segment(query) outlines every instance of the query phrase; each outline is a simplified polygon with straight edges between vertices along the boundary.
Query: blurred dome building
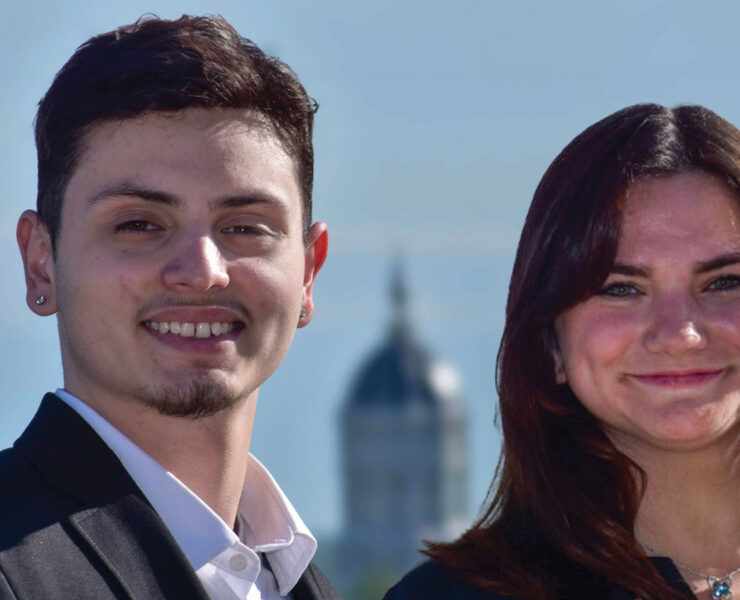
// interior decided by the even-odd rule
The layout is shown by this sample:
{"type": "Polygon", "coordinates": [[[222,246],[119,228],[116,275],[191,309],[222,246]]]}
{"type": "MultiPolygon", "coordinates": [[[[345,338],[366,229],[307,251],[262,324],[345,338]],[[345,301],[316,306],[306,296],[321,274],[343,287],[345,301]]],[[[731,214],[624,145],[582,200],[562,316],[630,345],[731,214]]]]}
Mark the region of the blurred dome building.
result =
{"type": "Polygon", "coordinates": [[[449,540],[455,538],[468,526],[466,418],[458,376],[452,366],[435,357],[415,339],[407,313],[407,294],[400,269],[397,264],[391,284],[392,318],[386,338],[358,369],[341,415],[341,448],[345,522],[337,556],[340,578],[350,582],[374,576],[392,580],[424,558],[419,552],[423,540],[449,540]]]}

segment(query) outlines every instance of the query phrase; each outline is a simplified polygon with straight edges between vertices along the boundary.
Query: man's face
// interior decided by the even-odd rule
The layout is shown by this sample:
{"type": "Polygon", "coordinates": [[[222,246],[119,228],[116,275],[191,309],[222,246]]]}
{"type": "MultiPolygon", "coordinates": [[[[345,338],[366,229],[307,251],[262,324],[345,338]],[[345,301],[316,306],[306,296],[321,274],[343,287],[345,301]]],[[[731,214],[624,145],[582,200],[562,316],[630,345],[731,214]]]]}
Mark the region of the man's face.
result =
{"type": "Polygon", "coordinates": [[[85,137],[85,148],[65,193],[56,256],[43,264],[51,289],[47,313],[57,308],[66,389],[96,406],[136,399],[166,414],[207,415],[249,397],[277,367],[287,351],[296,327],[307,324],[312,314],[311,284],[326,254],[326,231],[322,223],[313,226],[308,245],[303,242],[301,194],[293,162],[260,119],[238,110],[189,109],[178,113],[156,114],[95,126],[85,137]]]}

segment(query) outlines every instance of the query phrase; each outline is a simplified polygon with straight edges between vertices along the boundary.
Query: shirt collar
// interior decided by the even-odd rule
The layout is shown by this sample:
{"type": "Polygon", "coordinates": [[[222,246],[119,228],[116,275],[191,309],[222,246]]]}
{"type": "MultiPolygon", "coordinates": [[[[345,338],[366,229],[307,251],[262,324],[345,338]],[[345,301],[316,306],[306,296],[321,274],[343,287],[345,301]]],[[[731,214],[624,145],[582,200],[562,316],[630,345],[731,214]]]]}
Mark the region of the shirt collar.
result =
{"type": "Polygon", "coordinates": [[[239,537],[218,515],[175,476],[164,468],[88,405],[65,390],[59,388],[55,394],[81,415],[118,457],[124,467],[168,528],[193,568],[197,570],[239,540],[252,550],[265,553],[278,584],[281,594],[286,595],[293,588],[315,554],[317,542],[280,488],[267,470],[254,456],[250,455],[238,512],[239,537]]]}
{"type": "Polygon", "coordinates": [[[251,455],[238,512],[240,539],[249,547],[256,551],[265,553],[279,586],[281,595],[286,595],[295,585],[311,561],[317,549],[317,542],[294,508],[268,471],[254,456],[251,455]]]}

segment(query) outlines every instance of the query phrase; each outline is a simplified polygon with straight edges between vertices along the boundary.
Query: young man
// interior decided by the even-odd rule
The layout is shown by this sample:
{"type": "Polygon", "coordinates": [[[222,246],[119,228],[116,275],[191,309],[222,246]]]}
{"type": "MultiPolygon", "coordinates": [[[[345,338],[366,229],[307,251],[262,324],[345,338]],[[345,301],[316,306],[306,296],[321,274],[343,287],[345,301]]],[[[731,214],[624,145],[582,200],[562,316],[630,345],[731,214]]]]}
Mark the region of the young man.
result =
{"type": "Polygon", "coordinates": [[[328,250],[326,225],[311,222],[313,103],[292,71],[237,34],[222,18],[183,17],[175,21],[146,19],[87,41],[67,62],[40,103],[36,124],[39,175],[38,212],[24,211],[16,231],[26,274],[28,306],[39,316],[57,314],[65,387],[45,397],[34,419],[12,449],[0,453],[0,598],[48,599],[337,598],[331,587],[310,562],[317,543],[265,469],[248,452],[259,387],[283,360],[295,330],[308,324],[313,314],[312,287],[328,250]]]}

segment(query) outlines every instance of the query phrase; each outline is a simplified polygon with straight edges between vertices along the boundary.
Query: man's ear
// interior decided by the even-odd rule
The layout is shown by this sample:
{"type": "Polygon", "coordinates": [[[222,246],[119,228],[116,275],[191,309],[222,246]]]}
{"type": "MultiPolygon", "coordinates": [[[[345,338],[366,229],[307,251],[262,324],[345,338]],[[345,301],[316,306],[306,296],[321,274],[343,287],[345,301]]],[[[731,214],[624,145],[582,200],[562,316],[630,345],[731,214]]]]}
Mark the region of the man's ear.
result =
{"type": "Polygon", "coordinates": [[[311,320],[313,314],[314,308],[312,295],[315,278],[325,261],[328,250],[328,230],[326,224],[322,222],[316,222],[311,227],[305,253],[305,260],[303,290],[303,295],[301,307],[301,311],[297,327],[305,327],[311,320]]]}
{"type": "Polygon", "coordinates": [[[54,263],[50,236],[47,229],[34,210],[25,210],[18,221],[16,235],[23,263],[27,289],[26,300],[29,307],[36,315],[47,316],[56,313],[57,309],[54,281],[54,263]]]}

